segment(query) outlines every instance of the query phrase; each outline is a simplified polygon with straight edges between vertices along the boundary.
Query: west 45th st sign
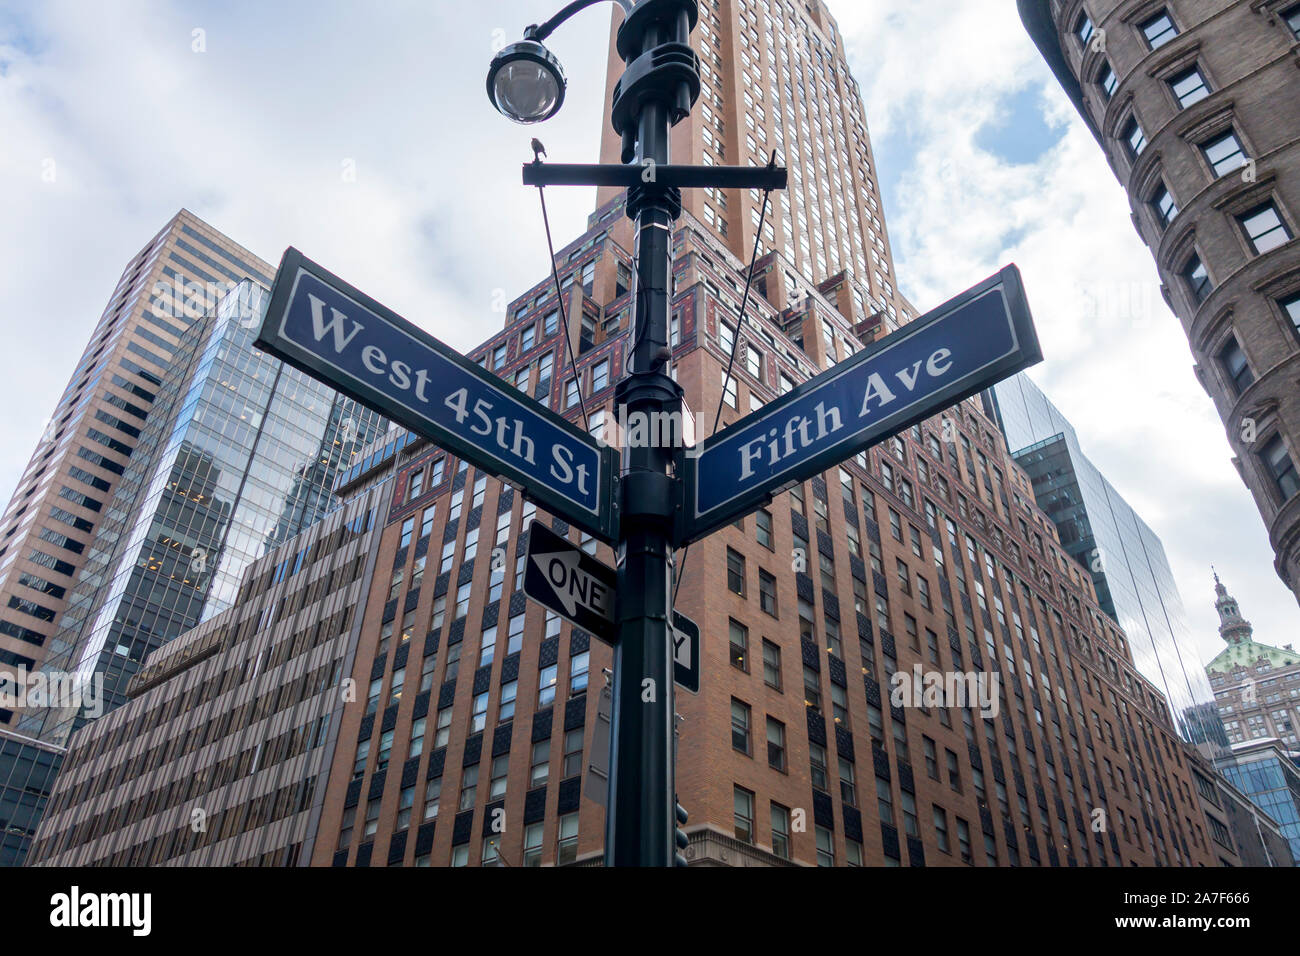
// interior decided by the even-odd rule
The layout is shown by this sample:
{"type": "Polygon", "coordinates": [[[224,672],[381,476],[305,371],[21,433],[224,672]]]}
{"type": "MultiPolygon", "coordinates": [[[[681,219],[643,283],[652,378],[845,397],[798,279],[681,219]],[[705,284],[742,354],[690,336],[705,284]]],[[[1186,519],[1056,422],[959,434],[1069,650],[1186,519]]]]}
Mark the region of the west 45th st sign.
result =
{"type": "Polygon", "coordinates": [[[291,248],[282,259],[257,344],[283,360],[485,470],[516,485],[541,506],[609,543],[617,541],[612,489],[617,479],[617,453],[558,415],[507,384],[291,248]]]}

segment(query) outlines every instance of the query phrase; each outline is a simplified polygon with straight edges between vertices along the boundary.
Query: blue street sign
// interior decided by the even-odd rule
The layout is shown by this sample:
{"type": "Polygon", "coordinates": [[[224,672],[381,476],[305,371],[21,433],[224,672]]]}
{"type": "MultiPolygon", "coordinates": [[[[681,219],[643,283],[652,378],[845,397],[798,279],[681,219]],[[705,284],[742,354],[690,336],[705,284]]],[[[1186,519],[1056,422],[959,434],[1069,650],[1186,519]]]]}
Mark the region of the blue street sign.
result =
{"type": "Polygon", "coordinates": [[[517,486],[542,507],[609,543],[618,541],[612,504],[613,476],[617,474],[616,452],[474,363],[290,248],[282,259],[256,345],[477,466],[517,486]]]}
{"type": "Polygon", "coordinates": [[[678,544],[694,541],[754,510],[783,488],[816,475],[876,443],[1041,360],[1041,353],[1017,268],[1009,267],[702,442],[685,456],[687,477],[685,522],[678,544]]]}

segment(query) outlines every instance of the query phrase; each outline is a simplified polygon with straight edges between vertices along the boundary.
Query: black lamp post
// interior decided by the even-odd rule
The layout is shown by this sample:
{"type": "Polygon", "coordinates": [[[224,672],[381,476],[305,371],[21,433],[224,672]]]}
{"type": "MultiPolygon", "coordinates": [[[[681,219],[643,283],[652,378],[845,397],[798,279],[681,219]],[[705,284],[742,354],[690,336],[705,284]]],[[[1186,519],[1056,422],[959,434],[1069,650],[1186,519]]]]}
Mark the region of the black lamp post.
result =
{"type": "MultiPolygon", "coordinates": [[[[673,225],[681,210],[680,186],[784,188],[785,169],[685,167],[669,165],[669,129],[687,116],[700,92],[698,60],[688,41],[698,18],[698,0],[616,0],[627,14],[615,41],[627,68],[613,91],[610,122],[622,138],[622,166],[562,166],[537,163],[525,165],[524,182],[538,186],[552,183],[626,185],[626,214],[636,222],[636,269],[631,353],[626,376],[616,385],[615,399],[631,421],[636,414],[655,415],[647,421],[681,421],[682,390],[663,369],[671,354],[668,341],[673,225]]],[[[680,448],[628,446],[625,439],[622,456],[617,596],[617,641],[614,651],[610,773],[605,865],[666,866],[686,862],[674,850],[677,810],[674,783],[674,694],[671,619],[672,562],[680,509],[680,448]]],[[[503,48],[493,60],[486,85],[495,108],[514,121],[533,124],[553,116],[563,101],[565,82],[559,63],[542,43],[561,22],[599,0],[575,0],[542,25],[528,27],[524,41],[503,48]]]]}

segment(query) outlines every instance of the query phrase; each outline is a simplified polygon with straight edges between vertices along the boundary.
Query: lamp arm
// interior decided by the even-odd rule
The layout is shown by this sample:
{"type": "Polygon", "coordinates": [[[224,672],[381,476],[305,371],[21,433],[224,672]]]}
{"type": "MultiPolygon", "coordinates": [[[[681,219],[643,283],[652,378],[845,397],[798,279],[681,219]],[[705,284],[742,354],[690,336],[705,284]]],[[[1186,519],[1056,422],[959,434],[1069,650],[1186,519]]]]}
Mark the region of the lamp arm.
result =
{"type": "MultiPolygon", "coordinates": [[[[564,22],[581,10],[594,5],[603,0],[573,0],[547,21],[540,25],[535,25],[528,27],[525,35],[527,39],[543,41],[557,28],[564,22]]],[[[633,0],[614,0],[623,10],[625,15],[633,8],[633,0]]]]}

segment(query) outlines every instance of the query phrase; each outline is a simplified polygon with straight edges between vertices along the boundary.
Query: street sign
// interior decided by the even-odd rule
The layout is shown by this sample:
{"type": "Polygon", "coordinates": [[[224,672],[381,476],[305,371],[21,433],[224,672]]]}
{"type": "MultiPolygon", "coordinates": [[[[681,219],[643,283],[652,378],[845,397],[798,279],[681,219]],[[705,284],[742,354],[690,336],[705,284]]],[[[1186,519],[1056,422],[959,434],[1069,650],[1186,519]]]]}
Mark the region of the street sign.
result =
{"type": "Polygon", "coordinates": [[[700,684],[700,632],[697,624],[681,613],[674,611],[672,636],[674,656],[674,678],[676,683],[692,693],[698,693],[700,684]]]}
{"type": "Polygon", "coordinates": [[[697,540],[759,507],[784,488],[822,472],[874,444],[1041,360],[1041,354],[1018,270],[1012,265],[716,434],[687,452],[684,522],[677,545],[697,540]]]}
{"type": "Polygon", "coordinates": [[[290,248],[282,259],[256,345],[490,473],[520,487],[525,495],[546,509],[607,542],[617,543],[617,520],[612,506],[614,477],[618,472],[616,452],[372,299],[290,248]]]}
{"type": "Polygon", "coordinates": [[[524,593],[601,641],[612,644],[616,641],[615,610],[616,571],[588,554],[538,521],[533,521],[530,526],[525,565],[524,593]]]}

